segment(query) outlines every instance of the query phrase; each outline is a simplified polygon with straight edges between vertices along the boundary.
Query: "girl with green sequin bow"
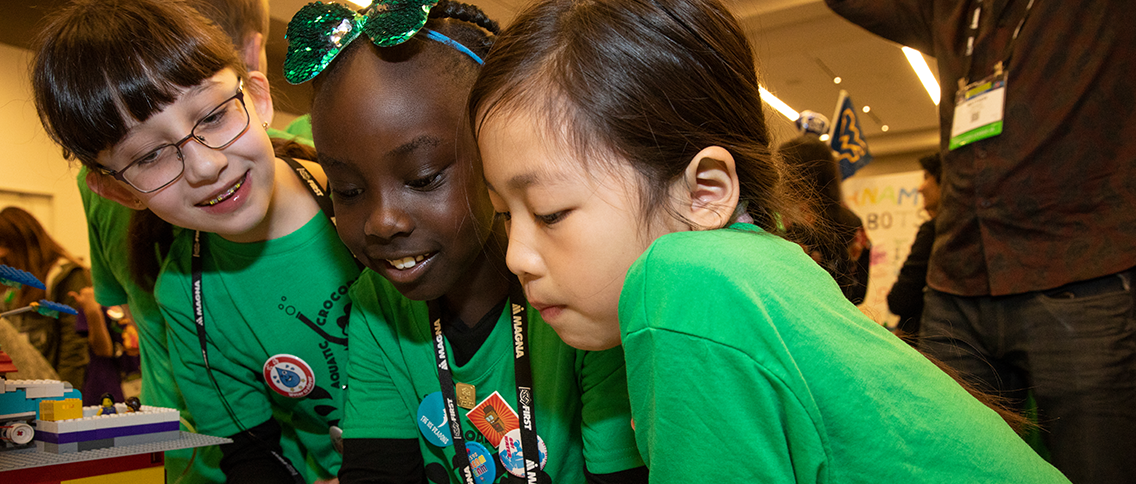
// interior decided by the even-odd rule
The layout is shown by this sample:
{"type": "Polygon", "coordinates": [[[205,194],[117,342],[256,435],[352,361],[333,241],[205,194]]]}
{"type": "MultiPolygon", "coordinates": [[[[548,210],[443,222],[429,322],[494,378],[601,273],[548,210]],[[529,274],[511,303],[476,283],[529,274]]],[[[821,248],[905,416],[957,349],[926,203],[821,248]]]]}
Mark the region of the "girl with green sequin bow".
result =
{"type": "Polygon", "coordinates": [[[41,36],[33,67],[33,88],[40,117],[48,134],[94,173],[93,191],[132,210],[146,209],[181,230],[173,236],[153,293],[168,326],[167,337],[173,376],[201,433],[232,438],[234,443],[223,446],[220,466],[229,482],[253,483],[308,482],[335,477],[342,461],[329,434],[343,416],[343,366],[348,358],[346,337],[347,287],[358,275],[358,268],[322,209],[322,170],[314,163],[277,156],[266,130],[272,104],[266,75],[247,71],[225,32],[182,2],[161,0],[79,0],[53,15],[41,36]]]}
{"type": "Polygon", "coordinates": [[[621,351],[587,352],[568,347],[525,301],[510,298],[510,287],[517,284],[504,263],[502,221],[494,219],[480,171],[476,148],[465,117],[465,100],[497,27],[476,8],[454,2],[387,2],[360,14],[334,4],[310,4],[290,22],[286,76],[295,83],[314,78],[313,136],[332,188],[340,236],[367,268],[350,290],[353,303],[349,332],[352,348],[341,482],[467,482],[451,424],[437,426],[441,438],[421,431],[420,419],[441,414],[444,386],[462,391],[456,400],[461,442],[468,454],[473,482],[530,482],[507,451],[509,437],[521,420],[515,368],[513,305],[528,316],[527,335],[537,442],[541,443],[541,467],[529,471],[536,483],[645,482],[645,472],[633,442],[621,351]],[[492,421],[469,406],[503,401],[492,421]],[[453,383],[440,382],[439,359],[447,364],[453,383]],[[436,358],[435,314],[445,355],[436,358]]]}

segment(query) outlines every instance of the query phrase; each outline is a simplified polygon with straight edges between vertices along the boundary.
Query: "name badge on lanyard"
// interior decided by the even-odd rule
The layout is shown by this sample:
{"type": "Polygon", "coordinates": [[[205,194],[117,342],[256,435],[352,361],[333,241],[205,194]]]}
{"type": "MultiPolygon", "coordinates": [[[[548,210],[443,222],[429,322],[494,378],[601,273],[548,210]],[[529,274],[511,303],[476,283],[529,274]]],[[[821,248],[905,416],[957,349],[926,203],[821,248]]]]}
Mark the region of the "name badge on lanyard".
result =
{"type": "Polygon", "coordinates": [[[994,75],[962,87],[956,94],[956,103],[948,149],[953,150],[980,140],[993,137],[1002,133],[1007,73],[998,69],[994,75]]]}

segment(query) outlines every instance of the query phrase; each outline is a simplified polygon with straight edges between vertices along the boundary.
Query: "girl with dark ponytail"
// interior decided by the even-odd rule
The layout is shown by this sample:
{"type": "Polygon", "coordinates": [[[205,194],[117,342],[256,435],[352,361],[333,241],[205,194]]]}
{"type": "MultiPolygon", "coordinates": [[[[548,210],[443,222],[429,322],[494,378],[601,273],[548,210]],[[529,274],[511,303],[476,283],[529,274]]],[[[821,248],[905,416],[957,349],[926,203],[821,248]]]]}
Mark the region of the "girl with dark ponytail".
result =
{"type": "Polygon", "coordinates": [[[531,303],[571,346],[593,350],[623,346],[637,443],[655,483],[987,482],[1062,483],[1069,482],[1027,446],[1003,419],[942,370],[851,305],[832,278],[796,244],[784,238],[784,221],[810,220],[791,211],[802,205],[790,196],[784,164],[772,155],[752,49],[738,22],[720,0],[542,0],[529,5],[499,37],[471,92],[469,112],[476,133],[492,205],[509,228],[508,266],[519,278],[531,303]]]}

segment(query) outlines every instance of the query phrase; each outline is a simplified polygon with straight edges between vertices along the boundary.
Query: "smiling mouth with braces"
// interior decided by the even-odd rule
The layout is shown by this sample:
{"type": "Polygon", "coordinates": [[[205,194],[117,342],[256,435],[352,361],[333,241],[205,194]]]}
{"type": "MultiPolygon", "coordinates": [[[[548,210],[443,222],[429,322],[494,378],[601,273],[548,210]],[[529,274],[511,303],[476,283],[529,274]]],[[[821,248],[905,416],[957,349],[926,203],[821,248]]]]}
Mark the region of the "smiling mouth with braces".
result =
{"type": "Polygon", "coordinates": [[[199,206],[213,206],[227,199],[236,191],[242,186],[245,180],[245,176],[240,179],[234,185],[224,192],[215,198],[199,204],[199,206]]]}
{"type": "Polygon", "coordinates": [[[387,260],[387,262],[396,268],[401,270],[404,269],[408,269],[414,267],[417,263],[422,261],[426,257],[423,255],[417,255],[419,256],[407,257],[395,260],[387,260]]]}

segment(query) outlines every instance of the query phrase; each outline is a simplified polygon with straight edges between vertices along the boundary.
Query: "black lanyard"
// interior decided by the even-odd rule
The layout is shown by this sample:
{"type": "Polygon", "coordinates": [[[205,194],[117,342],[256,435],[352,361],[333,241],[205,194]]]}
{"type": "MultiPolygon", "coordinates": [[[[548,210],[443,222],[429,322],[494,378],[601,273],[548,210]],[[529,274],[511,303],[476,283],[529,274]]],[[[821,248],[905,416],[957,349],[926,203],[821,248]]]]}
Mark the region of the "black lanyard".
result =
{"type": "MultiPolygon", "coordinates": [[[[201,236],[201,231],[195,231],[191,260],[193,312],[199,343],[206,372],[230,417],[240,430],[254,438],[258,443],[267,447],[267,445],[249,431],[236,416],[214,376],[209,361],[207,352],[205,320],[203,308],[204,304],[202,275],[203,271],[202,255],[205,250],[205,241],[201,236]]],[[[327,195],[318,185],[307,170],[294,160],[287,157],[280,157],[287,163],[306,186],[323,212],[334,225],[334,220],[331,210],[331,200],[327,195]]],[[[300,479],[299,473],[289,461],[270,449],[273,456],[285,466],[294,479],[300,479]]]]}
{"type": "MultiPolygon", "coordinates": [[[[515,379],[520,426],[522,453],[525,464],[525,479],[535,483],[539,465],[539,456],[532,388],[532,378],[528,339],[527,301],[519,284],[515,280],[510,286],[508,307],[511,318],[514,346],[515,379]]],[[[435,345],[435,357],[444,405],[455,447],[456,462],[466,484],[474,484],[460,420],[457,414],[457,402],[452,373],[449,367],[442,326],[439,302],[428,304],[435,345]]]]}
{"type": "MultiPolygon", "coordinates": [[[[231,416],[243,432],[247,430],[236,418],[224,397],[212,373],[208,358],[206,344],[206,331],[204,322],[203,305],[202,261],[200,256],[204,253],[205,247],[200,231],[195,231],[191,262],[193,307],[195,322],[203,360],[208,374],[231,416]]],[[[281,157],[292,169],[308,189],[324,214],[334,224],[331,200],[305,168],[292,158],[288,157],[281,157]]]]}
{"type": "MultiPolygon", "coordinates": [[[[976,5],[971,9],[970,22],[967,29],[968,34],[965,49],[965,55],[966,61],[963,73],[959,80],[959,88],[964,89],[970,82],[969,76],[973,66],[973,51],[979,32],[980,20],[982,16],[983,5],[988,0],[978,0],[976,5]]],[[[1016,42],[1021,30],[1033,7],[1035,0],[1028,0],[1025,11],[1014,31],[1005,52],[995,67],[995,73],[1000,74],[1004,67],[1008,67],[1016,42]]],[[[991,16],[993,22],[997,22],[997,19],[1001,16],[1001,12],[991,16]]]]}

